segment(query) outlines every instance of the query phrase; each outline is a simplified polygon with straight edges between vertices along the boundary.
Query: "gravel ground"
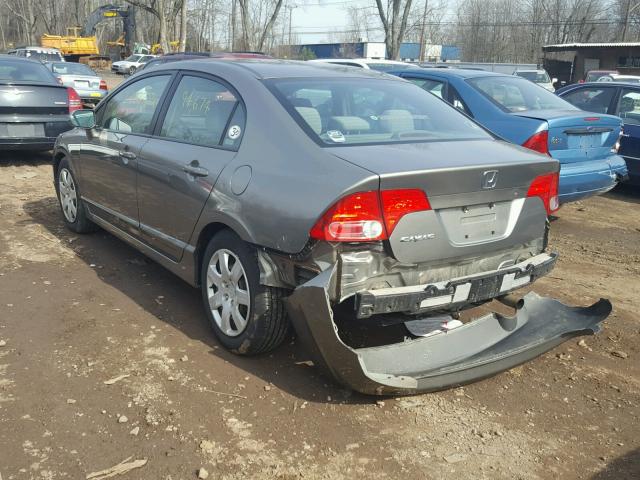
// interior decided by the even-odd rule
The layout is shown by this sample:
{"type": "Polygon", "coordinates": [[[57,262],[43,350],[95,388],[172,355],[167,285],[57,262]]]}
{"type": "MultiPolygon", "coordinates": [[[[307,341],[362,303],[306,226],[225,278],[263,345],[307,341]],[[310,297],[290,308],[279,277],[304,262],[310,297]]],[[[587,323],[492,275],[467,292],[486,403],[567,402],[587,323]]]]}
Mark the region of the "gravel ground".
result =
{"type": "Polygon", "coordinates": [[[476,384],[435,394],[382,399],[362,396],[340,388],[308,366],[305,351],[293,340],[268,356],[241,359],[222,350],[207,327],[198,292],[105,231],[78,237],[64,228],[54,194],[48,155],[0,154],[0,479],[81,479],[121,463],[126,478],[171,480],[205,477],[220,479],[304,478],[475,479],[640,479],[640,322],[640,190],[629,188],[562,208],[552,227],[551,247],[561,255],[557,268],[534,288],[568,303],[587,305],[602,297],[611,299],[615,310],[599,335],[568,342],[532,362],[476,384]]]}

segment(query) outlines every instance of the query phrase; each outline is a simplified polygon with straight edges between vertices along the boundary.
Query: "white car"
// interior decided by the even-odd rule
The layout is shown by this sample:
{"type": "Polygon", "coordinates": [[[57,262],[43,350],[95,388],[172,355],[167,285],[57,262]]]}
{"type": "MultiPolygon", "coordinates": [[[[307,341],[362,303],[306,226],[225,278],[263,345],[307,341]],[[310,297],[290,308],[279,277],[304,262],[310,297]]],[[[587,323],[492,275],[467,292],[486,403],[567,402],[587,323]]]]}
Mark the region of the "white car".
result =
{"type": "Polygon", "coordinates": [[[327,58],[325,59],[320,59],[308,60],[311,62],[326,63],[350,66],[386,72],[394,70],[403,70],[409,68],[421,68],[414,64],[398,61],[382,59],[363,59],[327,58]]]}
{"type": "Polygon", "coordinates": [[[559,80],[556,78],[551,79],[545,69],[537,69],[535,70],[515,70],[514,75],[525,78],[535,83],[549,91],[555,92],[554,84],[559,80]]]}
{"type": "Polygon", "coordinates": [[[34,46],[28,46],[15,49],[11,54],[18,56],[42,61],[43,62],[66,62],[60,50],[53,48],[34,46]]]}
{"type": "Polygon", "coordinates": [[[640,76],[612,74],[608,74],[598,78],[597,82],[620,82],[625,83],[640,84],[640,76]]]}
{"type": "Polygon", "coordinates": [[[145,64],[152,59],[158,57],[155,55],[146,55],[134,54],[124,60],[120,61],[114,62],[111,69],[113,73],[120,74],[127,74],[132,75],[140,68],[145,64]]]}

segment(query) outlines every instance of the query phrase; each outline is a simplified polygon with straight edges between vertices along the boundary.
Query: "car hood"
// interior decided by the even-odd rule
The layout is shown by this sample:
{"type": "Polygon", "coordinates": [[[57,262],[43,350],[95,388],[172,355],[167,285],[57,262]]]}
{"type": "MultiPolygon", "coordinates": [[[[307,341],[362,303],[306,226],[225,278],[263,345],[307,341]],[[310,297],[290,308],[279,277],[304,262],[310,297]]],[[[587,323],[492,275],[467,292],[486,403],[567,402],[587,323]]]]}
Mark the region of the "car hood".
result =
{"type": "Polygon", "coordinates": [[[133,62],[125,61],[119,61],[117,62],[113,62],[112,66],[129,66],[133,65],[133,62]]]}

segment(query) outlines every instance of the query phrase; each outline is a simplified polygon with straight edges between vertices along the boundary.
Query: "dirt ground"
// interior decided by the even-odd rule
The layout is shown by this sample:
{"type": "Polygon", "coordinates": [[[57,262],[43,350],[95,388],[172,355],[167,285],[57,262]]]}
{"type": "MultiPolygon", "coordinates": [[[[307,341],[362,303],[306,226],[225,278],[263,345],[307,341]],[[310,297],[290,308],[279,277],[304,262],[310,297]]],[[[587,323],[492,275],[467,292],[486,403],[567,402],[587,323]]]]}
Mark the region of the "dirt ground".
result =
{"type": "Polygon", "coordinates": [[[174,480],[196,478],[201,467],[214,479],[315,478],[463,479],[640,479],[640,261],[640,190],[629,188],[562,208],[552,227],[552,246],[561,256],[556,270],[535,285],[538,293],[551,294],[568,303],[587,305],[604,296],[613,302],[614,312],[598,336],[570,341],[530,363],[481,382],[441,393],[384,399],[361,396],[339,387],[307,365],[305,351],[293,339],[271,355],[243,359],[222,350],[207,326],[198,292],[107,233],[77,236],[64,228],[54,194],[48,155],[0,154],[0,479],[81,479],[124,461],[144,460],[124,478],[174,480]]]}

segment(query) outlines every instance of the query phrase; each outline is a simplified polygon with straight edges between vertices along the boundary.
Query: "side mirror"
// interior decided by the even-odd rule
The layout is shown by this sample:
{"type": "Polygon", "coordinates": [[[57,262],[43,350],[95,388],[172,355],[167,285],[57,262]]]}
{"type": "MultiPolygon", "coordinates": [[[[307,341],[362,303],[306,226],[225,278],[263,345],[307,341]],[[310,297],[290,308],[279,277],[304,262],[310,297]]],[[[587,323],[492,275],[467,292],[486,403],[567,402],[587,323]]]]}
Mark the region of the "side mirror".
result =
{"type": "Polygon", "coordinates": [[[550,83],[554,84],[558,82],[558,78],[554,78],[556,77],[552,78],[552,82],[550,83]]]}
{"type": "Polygon", "coordinates": [[[95,115],[93,110],[78,110],[73,112],[71,121],[74,126],[85,129],[90,129],[94,128],[96,124],[95,119],[95,115]]]}

